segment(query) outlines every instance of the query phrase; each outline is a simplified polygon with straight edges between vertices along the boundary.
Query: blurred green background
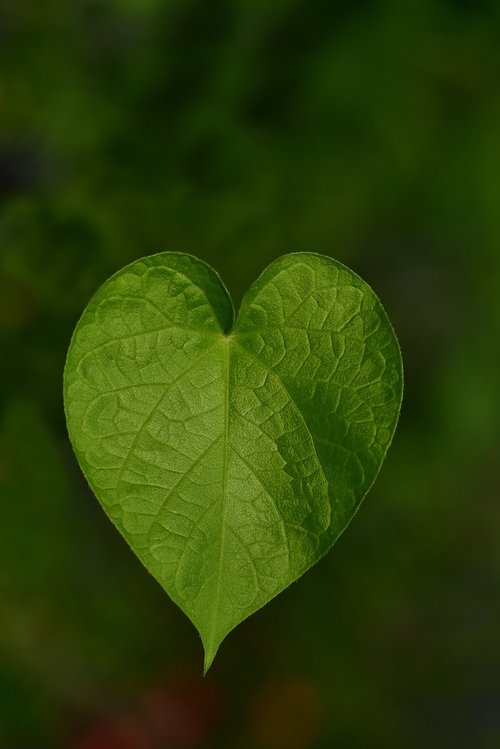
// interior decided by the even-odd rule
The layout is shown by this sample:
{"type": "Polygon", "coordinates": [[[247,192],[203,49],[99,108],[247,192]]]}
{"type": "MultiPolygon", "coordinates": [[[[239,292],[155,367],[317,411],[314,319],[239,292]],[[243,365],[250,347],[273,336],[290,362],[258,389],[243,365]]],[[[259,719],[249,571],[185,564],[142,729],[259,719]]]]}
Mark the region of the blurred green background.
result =
{"type": "Polygon", "coordinates": [[[5,749],[408,749],[494,749],[500,747],[500,404],[500,4],[495,0],[42,0],[0,0],[0,748],[5,749]],[[329,555],[295,585],[229,636],[206,679],[201,678],[202,650],[197,634],[119,538],[86,486],[68,444],[62,406],[62,370],[71,332],[89,297],[110,274],[136,257],[165,249],[191,251],[219,270],[237,300],[272,258],[292,250],[313,250],[334,256],[361,274],[379,293],[400,337],[406,369],[406,395],[398,433],[380,477],[354,522],[329,555]]]}

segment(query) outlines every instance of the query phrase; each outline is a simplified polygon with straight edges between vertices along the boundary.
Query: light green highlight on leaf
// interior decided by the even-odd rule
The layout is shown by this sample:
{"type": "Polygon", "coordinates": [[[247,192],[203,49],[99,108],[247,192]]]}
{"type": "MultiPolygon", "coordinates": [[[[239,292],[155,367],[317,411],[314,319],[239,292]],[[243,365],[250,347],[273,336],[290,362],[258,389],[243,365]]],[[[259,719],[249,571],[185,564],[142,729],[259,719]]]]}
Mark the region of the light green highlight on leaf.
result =
{"type": "Polygon", "coordinates": [[[247,292],[235,323],[232,301],[217,274],[202,261],[182,253],[160,253],[134,262],[110,278],[92,298],[77,326],[68,353],[64,379],[65,407],[70,438],[84,474],[103,507],[142,562],[198,629],[205,649],[205,671],[209,668],[222,640],[236,626],[299,577],[329,549],[352,518],[379,471],[395,429],[402,399],[402,364],[397,340],[382,306],[369,286],[345,266],[330,258],[312,253],[287,254],[270,265],[247,292]]]}

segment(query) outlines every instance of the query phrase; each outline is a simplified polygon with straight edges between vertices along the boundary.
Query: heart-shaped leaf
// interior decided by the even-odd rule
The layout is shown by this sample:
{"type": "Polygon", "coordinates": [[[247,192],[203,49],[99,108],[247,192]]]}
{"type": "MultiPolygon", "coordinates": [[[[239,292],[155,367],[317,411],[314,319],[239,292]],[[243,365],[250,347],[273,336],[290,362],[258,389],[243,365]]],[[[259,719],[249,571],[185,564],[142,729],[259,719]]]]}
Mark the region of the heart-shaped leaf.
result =
{"type": "Polygon", "coordinates": [[[205,649],[205,668],[210,665],[222,640],[238,623],[265,604],[321,558],[345,528],[376,477],[394,432],[402,398],[402,364],[397,340],[383,308],[370,287],[348,268],[328,257],[310,253],[285,255],[270,265],[246,294],[235,323],[231,299],[215,271],[194,257],[179,253],[162,253],[136,261],[110,278],[91,300],[77,326],[69,350],[65,372],[65,406],[70,437],[83,472],[101,504],[142,562],[199,630],[205,649]]]}

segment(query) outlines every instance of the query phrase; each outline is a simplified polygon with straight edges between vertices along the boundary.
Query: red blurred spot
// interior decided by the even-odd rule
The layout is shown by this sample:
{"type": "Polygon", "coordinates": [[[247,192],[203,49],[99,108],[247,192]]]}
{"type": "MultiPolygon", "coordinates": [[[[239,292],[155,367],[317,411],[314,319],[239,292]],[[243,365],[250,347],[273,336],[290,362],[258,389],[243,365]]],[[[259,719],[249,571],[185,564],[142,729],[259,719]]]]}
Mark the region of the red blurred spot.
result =
{"type": "Polygon", "coordinates": [[[72,747],[76,749],[203,749],[219,724],[223,715],[223,705],[218,691],[213,682],[189,671],[183,670],[178,672],[170,673],[164,680],[141,696],[138,702],[127,710],[127,716],[112,717],[86,731],[72,747]]]}
{"type": "Polygon", "coordinates": [[[195,749],[203,747],[208,739],[219,724],[223,713],[221,700],[218,691],[212,682],[198,675],[187,672],[181,672],[169,676],[165,683],[150,691],[143,699],[143,714],[154,735],[160,740],[162,748],[166,744],[174,749],[195,749]]]}
{"type": "Polygon", "coordinates": [[[102,725],[93,727],[86,731],[82,737],[74,744],[74,749],[154,749],[154,745],[148,737],[145,728],[140,722],[133,718],[120,717],[102,725]]]}

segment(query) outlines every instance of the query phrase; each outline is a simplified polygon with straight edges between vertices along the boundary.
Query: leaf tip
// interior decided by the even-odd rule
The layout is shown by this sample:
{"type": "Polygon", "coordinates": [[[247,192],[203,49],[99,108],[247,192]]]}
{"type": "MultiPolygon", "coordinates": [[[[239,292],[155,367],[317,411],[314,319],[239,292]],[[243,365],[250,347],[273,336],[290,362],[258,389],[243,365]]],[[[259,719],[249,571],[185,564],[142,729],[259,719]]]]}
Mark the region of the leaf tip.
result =
{"type": "Polygon", "coordinates": [[[205,651],[203,675],[206,676],[209,669],[210,669],[218,649],[206,649],[205,651]]]}

